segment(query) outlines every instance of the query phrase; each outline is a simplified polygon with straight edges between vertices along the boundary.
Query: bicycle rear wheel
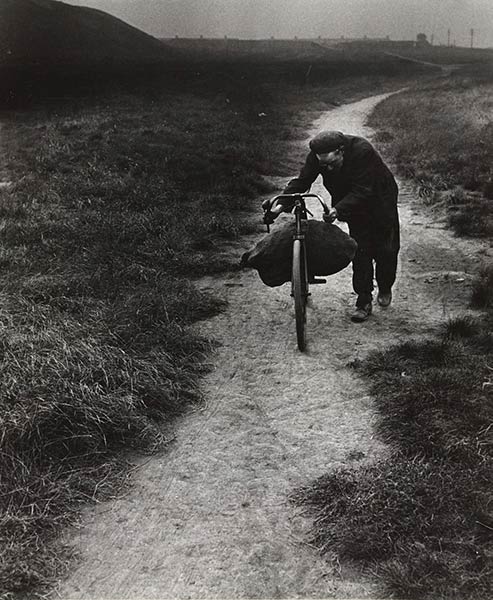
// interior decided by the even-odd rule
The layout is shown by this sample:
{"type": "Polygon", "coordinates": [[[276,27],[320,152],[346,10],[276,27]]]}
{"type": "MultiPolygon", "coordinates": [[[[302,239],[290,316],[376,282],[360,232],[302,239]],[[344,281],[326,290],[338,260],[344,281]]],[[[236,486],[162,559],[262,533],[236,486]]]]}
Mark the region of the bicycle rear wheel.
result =
{"type": "Polygon", "coordinates": [[[306,344],[306,305],[308,293],[308,286],[306,268],[306,261],[304,247],[300,240],[295,239],[293,245],[292,282],[292,293],[294,300],[296,325],[297,341],[298,347],[300,351],[304,351],[306,344]]]}

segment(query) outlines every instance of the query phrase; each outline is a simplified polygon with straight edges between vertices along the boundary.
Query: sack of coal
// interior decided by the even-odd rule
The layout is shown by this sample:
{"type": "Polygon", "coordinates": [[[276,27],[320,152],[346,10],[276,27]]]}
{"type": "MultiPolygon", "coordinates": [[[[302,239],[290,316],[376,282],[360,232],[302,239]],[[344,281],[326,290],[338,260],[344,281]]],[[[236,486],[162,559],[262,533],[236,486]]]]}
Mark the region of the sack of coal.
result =
{"type": "Polygon", "coordinates": [[[317,220],[308,220],[306,243],[307,247],[307,262],[309,275],[314,276],[323,276],[335,274],[348,266],[354,257],[357,249],[357,242],[339,227],[336,225],[317,220]]]}
{"type": "MultiPolygon", "coordinates": [[[[357,242],[337,226],[317,220],[312,219],[303,222],[303,228],[306,235],[307,261],[309,276],[324,276],[336,273],[347,267],[354,257],[357,247],[357,242]]],[[[242,266],[253,268],[257,270],[263,283],[270,287],[279,286],[291,280],[293,237],[296,226],[294,220],[289,220],[277,226],[273,231],[258,242],[254,248],[244,254],[241,261],[242,266]]]]}

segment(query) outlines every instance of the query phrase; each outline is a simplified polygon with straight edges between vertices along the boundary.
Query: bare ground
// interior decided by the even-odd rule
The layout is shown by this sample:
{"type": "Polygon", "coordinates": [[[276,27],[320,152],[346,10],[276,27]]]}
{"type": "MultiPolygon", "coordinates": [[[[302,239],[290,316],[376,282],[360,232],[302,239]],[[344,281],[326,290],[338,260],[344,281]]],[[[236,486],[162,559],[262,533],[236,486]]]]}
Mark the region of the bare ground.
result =
{"type": "MultiPolygon", "coordinates": [[[[135,472],[133,489],[121,499],[86,510],[81,527],[68,531],[67,539],[81,557],[77,569],[59,586],[54,596],[77,599],[169,598],[379,598],[378,583],[352,570],[322,559],[305,541],[309,521],[286,499],[291,490],[332,469],[373,460],[387,451],[373,435],[374,413],[365,383],[347,366],[350,361],[409,337],[431,334],[442,321],[465,311],[471,274],[486,247],[452,237],[439,217],[416,206],[409,183],[401,182],[402,250],[394,303],[386,311],[376,308],[369,322],[353,325],[347,316],[356,298],[352,295],[350,268],[328,279],[327,285],[314,287],[308,318],[308,352],[297,352],[292,309],[288,286],[272,289],[263,286],[255,271],[247,271],[201,280],[199,286],[222,294],[230,305],[224,313],[199,325],[201,331],[222,343],[213,357],[214,368],[204,381],[205,406],[179,421],[176,432],[177,439],[166,454],[152,459],[135,472]]],[[[383,95],[332,110],[314,124],[313,131],[332,127],[351,133],[372,136],[363,121],[383,95]]],[[[232,250],[239,255],[256,240],[252,238],[240,241],[232,250]]]]}

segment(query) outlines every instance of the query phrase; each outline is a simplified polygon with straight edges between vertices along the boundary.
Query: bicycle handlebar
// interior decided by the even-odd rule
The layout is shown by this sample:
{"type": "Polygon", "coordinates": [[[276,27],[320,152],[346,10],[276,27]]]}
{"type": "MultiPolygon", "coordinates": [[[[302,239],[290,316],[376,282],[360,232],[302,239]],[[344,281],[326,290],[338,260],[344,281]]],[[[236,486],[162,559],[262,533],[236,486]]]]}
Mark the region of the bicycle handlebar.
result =
{"type": "Polygon", "coordinates": [[[282,212],[283,207],[280,205],[278,210],[274,209],[274,205],[277,200],[285,198],[288,199],[292,199],[297,197],[308,198],[314,198],[318,199],[324,211],[327,215],[329,212],[329,208],[321,196],[315,193],[297,193],[287,194],[283,193],[275,196],[271,200],[270,208],[270,212],[278,213],[282,212]]]}
{"type": "MultiPolygon", "coordinates": [[[[281,204],[276,205],[276,201],[284,199],[304,198],[314,198],[318,199],[323,209],[324,214],[329,214],[330,210],[324,200],[316,193],[293,193],[291,194],[285,193],[277,195],[270,200],[267,208],[264,208],[264,223],[266,224],[268,234],[270,231],[270,225],[279,214],[284,211],[286,207],[281,204]],[[265,219],[268,214],[274,215],[270,221],[265,219]]],[[[304,210],[309,214],[313,216],[311,212],[303,205],[304,210]]],[[[292,205],[289,210],[293,209],[292,205]]]]}

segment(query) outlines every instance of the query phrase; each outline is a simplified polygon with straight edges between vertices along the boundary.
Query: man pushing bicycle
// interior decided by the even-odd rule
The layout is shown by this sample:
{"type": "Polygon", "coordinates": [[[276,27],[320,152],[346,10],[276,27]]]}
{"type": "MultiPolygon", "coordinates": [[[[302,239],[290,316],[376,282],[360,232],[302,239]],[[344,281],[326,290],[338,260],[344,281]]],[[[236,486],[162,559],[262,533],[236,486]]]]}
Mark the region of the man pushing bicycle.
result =
{"type": "MultiPolygon", "coordinates": [[[[374,274],[378,287],[377,303],[382,307],[388,307],[392,299],[392,288],[395,282],[400,242],[400,230],[397,204],[398,187],[393,175],[371,143],[362,137],[345,134],[339,131],[321,131],[309,143],[310,150],[298,176],[290,181],[284,190],[285,194],[303,193],[308,191],[315,180],[321,174],[324,186],[331,195],[332,207],[324,219],[332,223],[336,219],[348,223],[350,235],[357,241],[358,247],[353,260],[353,288],[357,295],[356,307],[350,319],[355,322],[363,322],[371,315],[372,309],[374,274]]],[[[262,203],[265,211],[264,222],[272,223],[278,213],[269,211],[269,200],[262,203]]]]}

